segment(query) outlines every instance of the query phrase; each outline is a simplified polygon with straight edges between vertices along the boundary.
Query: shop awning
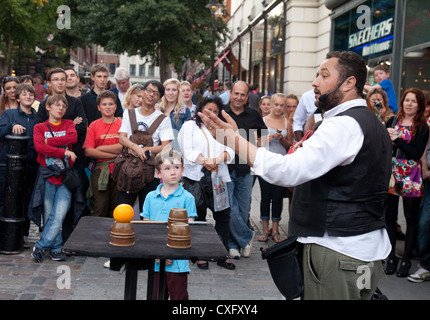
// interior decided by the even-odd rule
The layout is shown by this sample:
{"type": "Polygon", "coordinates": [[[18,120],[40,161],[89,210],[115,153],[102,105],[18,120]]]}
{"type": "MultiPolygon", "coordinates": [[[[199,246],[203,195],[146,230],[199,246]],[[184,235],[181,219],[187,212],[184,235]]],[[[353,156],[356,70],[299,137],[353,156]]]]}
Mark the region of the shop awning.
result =
{"type": "Polygon", "coordinates": [[[219,63],[221,63],[227,56],[230,52],[230,50],[228,50],[215,62],[214,66],[217,67],[219,63]]]}
{"type": "MultiPolygon", "coordinates": [[[[227,50],[214,64],[215,69],[219,64],[220,63],[225,59],[226,59],[227,55],[229,54],[231,50],[227,50]]],[[[212,67],[209,67],[202,76],[201,75],[197,81],[202,81],[211,71],[212,67]]],[[[226,60],[228,63],[229,65],[229,62],[230,61],[226,60]]]]}

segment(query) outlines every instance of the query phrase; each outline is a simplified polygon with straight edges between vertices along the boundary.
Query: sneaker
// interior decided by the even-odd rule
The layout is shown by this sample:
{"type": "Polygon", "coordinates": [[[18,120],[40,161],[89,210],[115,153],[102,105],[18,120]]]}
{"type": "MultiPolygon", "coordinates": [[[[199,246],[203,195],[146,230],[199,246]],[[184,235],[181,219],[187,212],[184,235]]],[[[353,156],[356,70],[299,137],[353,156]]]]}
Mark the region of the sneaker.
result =
{"type": "Polygon", "coordinates": [[[33,247],[33,250],[31,254],[35,261],[37,262],[41,262],[45,253],[46,252],[42,249],[35,247],[33,247]]]}
{"type": "Polygon", "coordinates": [[[229,257],[233,259],[237,259],[236,260],[240,259],[240,252],[236,249],[230,249],[229,252],[229,257]]]}
{"type": "Polygon", "coordinates": [[[412,282],[419,283],[423,282],[427,280],[430,280],[430,271],[427,270],[423,268],[419,268],[415,273],[408,276],[408,280],[412,282]]]}
{"type": "Polygon", "coordinates": [[[66,256],[63,252],[59,251],[61,252],[50,252],[50,258],[55,261],[64,261],[66,260],[66,256]]]}
{"type": "Polygon", "coordinates": [[[255,232],[254,232],[250,241],[242,250],[242,253],[243,257],[248,258],[252,255],[251,254],[253,246],[255,232]]]}

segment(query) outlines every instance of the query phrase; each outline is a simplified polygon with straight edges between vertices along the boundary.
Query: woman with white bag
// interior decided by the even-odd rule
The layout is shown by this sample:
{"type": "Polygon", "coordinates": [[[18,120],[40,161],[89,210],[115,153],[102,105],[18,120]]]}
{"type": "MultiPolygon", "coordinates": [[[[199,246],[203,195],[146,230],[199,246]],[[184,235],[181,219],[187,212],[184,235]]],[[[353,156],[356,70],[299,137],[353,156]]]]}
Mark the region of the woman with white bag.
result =
{"type": "MultiPolygon", "coordinates": [[[[227,164],[235,158],[235,154],[233,150],[217,142],[202,122],[199,116],[195,116],[194,120],[188,121],[183,124],[178,136],[178,140],[184,160],[184,171],[183,176],[184,184],[184,188],[195,196],[198,217],[195,221],[206,221],[207,208],[212,211],[215,222],[215,228],[225,247],[229,250],[227,245],[230,232],[229,226],[230,214],[230,209],[227,195],[226,182],[231,182],[227,164]]],[[[219,115],[223,107],[221,98],[211,98],[207,97],[197,106],[196,113],[205,110],[209,110],[219,115]]],[[[217,262],[218,265],[230,270],[235,269],[235,265],[227,259],[226,260],[217,262]]],[[[198,267],[204,270],[208,268],[208,261],[198,261],[198,267]]]]}

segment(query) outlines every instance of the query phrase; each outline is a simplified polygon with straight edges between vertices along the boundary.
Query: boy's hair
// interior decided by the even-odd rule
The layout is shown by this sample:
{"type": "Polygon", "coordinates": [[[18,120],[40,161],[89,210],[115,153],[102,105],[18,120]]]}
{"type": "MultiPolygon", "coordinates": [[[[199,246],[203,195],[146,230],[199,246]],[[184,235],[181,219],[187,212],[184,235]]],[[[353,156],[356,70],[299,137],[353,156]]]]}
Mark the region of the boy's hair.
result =
{"type": "Polygon", "coordinates": [[[51,78],[53,74],[58,73],[63,73],[66,77],[67,79],[67,75],[63,69],[59,68],[53,68],[49,70],[46,77],[47,81],[51,81],[51,78]]]}
{"type": "Polygon", "coordinates": [[[102,92],[97,96],[97,105],[99,105],[102,99],[109,98],[113,99],[114,103],[116,103],[116,96],[114,92],[107,90],[106,90],[102,92]]]}
{"type": "Polygon", "coordinates": [[[62,101],[67,107],[68,105],[67,98],[62,95],[51,95],[53,96],[49,96],[46,102],[46,106],[50,106],[55,103],[59,101],[62,101]]]}
{"type": "Polygon", "coordinates": [[[18,85],[15,90],[15,98],[18,99],[19,99],[19,96],[22,92],[27,91],[31,93],[36,97],[36,93],[35,88],[31,85],[26,83],[22,83],[18,85]]]}
{"type": "Polygon", "coordinates": [[[164,148],[161,152],[156,155],[155,160],[155,167],[159,172],[161,164],[163,164],[165,160],[169,160],[172,164],[175,159],[180,161],[182,166],[184,166],[184,163],[183,158],[180,152],[176,150],[167,148],[164,148]]]}
{"type": "Polygon", "coordinates": [[[372,73],[373,73],[378,70],[384,71],[384,72],[388,74],[389,73],[389,69],[387,65],[383,64],[382,65],[380,64],[378,65],[377,65],[373,68],[372,73]]]}
{"type": "Polygon", "coordinates": [[[93,76],[98,72],[104,72],[109,74],[109,71],[107,67],[103,64],[96,64],[92,66],[91,71],[91,75],[93,75],[93,76]]]}

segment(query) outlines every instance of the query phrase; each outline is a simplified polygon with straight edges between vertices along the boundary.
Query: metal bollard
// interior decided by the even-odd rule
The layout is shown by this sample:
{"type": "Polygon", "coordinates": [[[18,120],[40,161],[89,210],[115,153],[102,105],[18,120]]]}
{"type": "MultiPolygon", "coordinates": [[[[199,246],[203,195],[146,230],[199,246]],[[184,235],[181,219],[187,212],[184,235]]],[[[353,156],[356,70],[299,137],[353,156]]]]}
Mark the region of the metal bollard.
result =
{"type": "Polygon", "coordinates": [[[8,164],[8,173],[6,179],[6,188],[4,204],[2,215],[0,218],[0,253],[9,254],[15,254],[20,253],[23,249],[23,228],[25,217],[23,210],[23,183],[27,158],[27,145],[30,137],[18,135],[6,135],[6,139],[8,143],[8,152],[6,156],[8,164]]]}

